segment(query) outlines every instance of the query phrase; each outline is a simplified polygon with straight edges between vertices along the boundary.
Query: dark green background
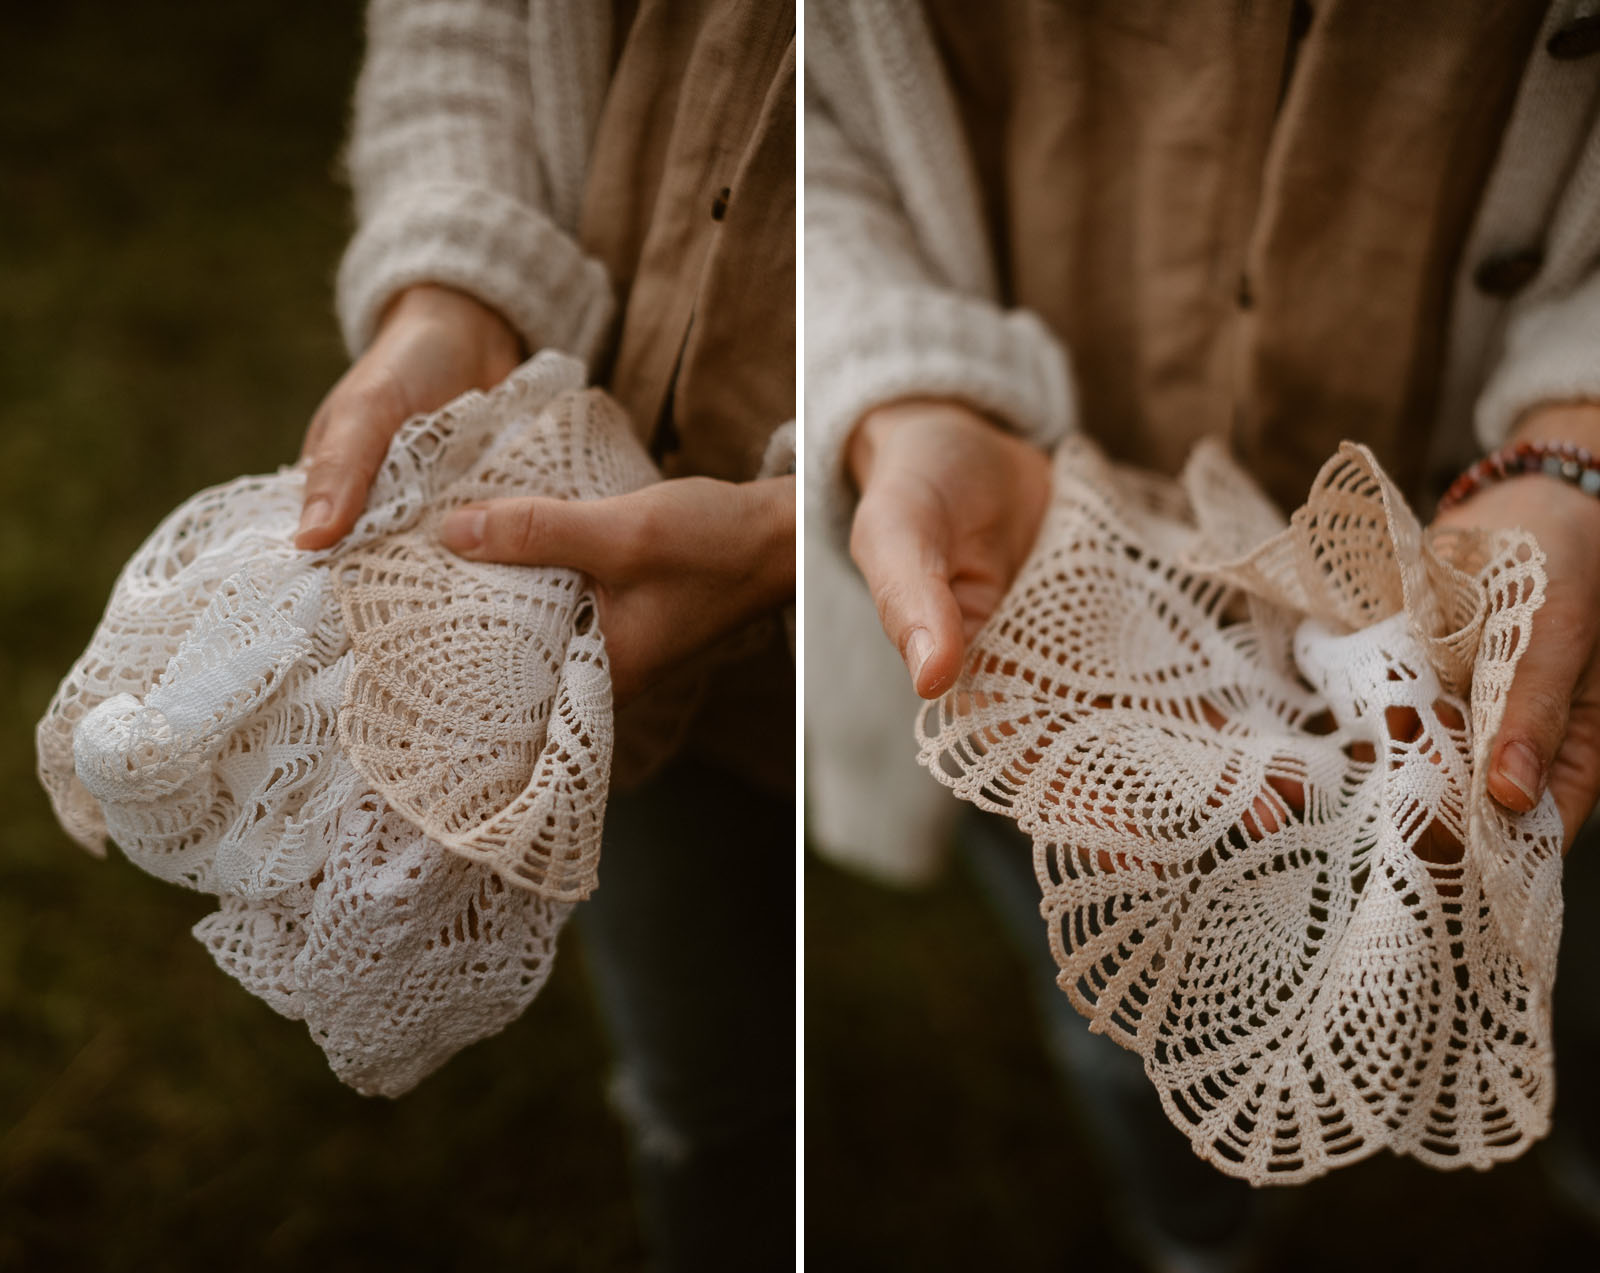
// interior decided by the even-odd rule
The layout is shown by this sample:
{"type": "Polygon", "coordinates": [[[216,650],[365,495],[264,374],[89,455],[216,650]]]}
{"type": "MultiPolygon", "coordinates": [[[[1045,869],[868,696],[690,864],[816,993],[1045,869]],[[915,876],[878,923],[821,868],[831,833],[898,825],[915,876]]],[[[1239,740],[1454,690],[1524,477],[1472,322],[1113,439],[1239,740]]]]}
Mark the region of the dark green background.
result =
{"type": "Polygon", "coordinates": [[[0,1269],[630,1269],[642,1260],[620,1133],[604,1102],[606,1063],[575,940],[565,940],[551,984],[514,1028],[462,1055],[403,1101],[365,1100],[339,1085],[301,1024],[284,1021],[219,972],[187,931],[209,902],[140,874],[116,854],[97,862],[60,833],[34,777],[32,725],[91,633],[120,564],[169,509],[201,487],[294,460],[304,423],[346,362],[331,313],[332,275],[350,224],[336,162],[360,49],[360,6],[309,2],[5,5],[0,45],[0,649],[0,1269]]]}

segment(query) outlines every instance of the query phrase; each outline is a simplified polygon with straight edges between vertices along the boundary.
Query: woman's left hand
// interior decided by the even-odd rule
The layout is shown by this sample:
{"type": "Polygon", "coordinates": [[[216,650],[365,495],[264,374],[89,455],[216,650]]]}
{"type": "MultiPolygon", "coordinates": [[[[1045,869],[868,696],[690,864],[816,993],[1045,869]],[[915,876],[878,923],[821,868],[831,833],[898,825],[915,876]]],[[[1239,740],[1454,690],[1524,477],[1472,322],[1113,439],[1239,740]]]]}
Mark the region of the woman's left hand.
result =
{"type": "Polygon", "coordinates": [[[607,646],[616,704],[621,707],[682,661],[750,621],[792,600],[794,588],[795,478],[786,477],[739,483],[696,477],[664,481],[624,495],[586,501],[512,497],[466,506],[451,513],[439,532],[444,546],[469,559],[514,564],[562,566],[585,572],[595,584],[599,621],[607,646]]]}
{"type": "MultiPolygon", "coordinates": [[[[1529,643],[1518,666],[1492,756],[1489,792],[1501,805],[1516,812],[1530,811],[1548,786],[1561,813],[1567,849],[1600,797],[1600,500],[1555,477],[1527,473],[1487,486],[1435,519],[1435,527],[1523,528],[1532,533],[1546,556],[1547,594],[1534,618],[1529,643]]],[[[1509,440],[1573,441],[1600,455],[1600,405],[1552,404],[1527,413],[1509,440]]]]}

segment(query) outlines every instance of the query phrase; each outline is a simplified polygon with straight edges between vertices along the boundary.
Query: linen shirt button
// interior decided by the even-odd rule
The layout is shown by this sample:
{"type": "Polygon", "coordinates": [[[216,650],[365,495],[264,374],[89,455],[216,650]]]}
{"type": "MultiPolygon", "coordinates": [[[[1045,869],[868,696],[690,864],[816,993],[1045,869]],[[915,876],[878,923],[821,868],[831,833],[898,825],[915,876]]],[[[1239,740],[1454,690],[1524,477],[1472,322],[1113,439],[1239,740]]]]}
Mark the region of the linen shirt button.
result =
{"type": "Polygon", "coordinates": [[[1537,247],[1490,256],[1480,263],[1473,273],[1473,281],[1479,291],[1489,296],[1506,299],[1521,291],[1537,274],[1543,263],[1543,252],[1537,247]]]}
{"type": "Polygon", "coordinates": [[[1579,15],[1552,34],[1546,44],[1546,49],[1550,56],[1559,60],[1573,60],[1583,58],[1600,51],[1600,6],[1586,5],[1579,15]]]}

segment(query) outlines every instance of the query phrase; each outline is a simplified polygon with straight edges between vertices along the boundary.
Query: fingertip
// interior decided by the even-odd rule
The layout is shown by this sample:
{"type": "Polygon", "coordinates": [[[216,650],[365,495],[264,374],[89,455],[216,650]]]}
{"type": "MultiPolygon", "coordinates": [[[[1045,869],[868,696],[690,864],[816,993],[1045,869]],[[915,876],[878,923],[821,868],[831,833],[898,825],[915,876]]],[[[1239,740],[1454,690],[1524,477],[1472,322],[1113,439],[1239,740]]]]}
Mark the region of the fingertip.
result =
{"type": "Polygon", "coordinates": [[[947,692],[953,685],[959,672],[960,662],[960,646],[952,649],[936,640],[926,628],[918,627],[913,629],[906,641],[903,657],[909,672],[914,690],[922,698],[931,700],[947,692]]]}
{"type": "Polygon", "coordinates": [[[930,681],[916,686],[919,697],[930,701],[939,698],[952,688],[956,679],[956,675],[953,671],[940,675],[936,675],[930,681]]]}
{"type": "Polygon", "coordinates": [[[341,538],[343,533],[338,521],[334,501],[329,496],[318,495],[308,498],[304,506],[294,539],[294,547],[304,550],[314,550],[330,546],[341,538]]]}
{"type": "Polygon", "coordinates": [[[446,517],[440,527],[439,538],[444,547],[458,554],[469,554],[481,547],[485,536],[488,514],[484,508],[464,507],[453,511],[446,517]]]}
{"type": "Polygon", "coordinates": [[[1543,788],[1543,766],[1532,746],[1523,740],[1515,739],[1504,743],[1499,747],[1487,781],[1488,793],[1504,807],[1514,812],[1523,813],[1531,811],[1538,802],[1543,788]]]}
{"type": "Polygon", "coordinates": [[[925,628],[917,627],[909,632],[905,641],[902,656],[910,675],[913,687],[922,697],[931,697],[922,689],[922,677],[929,658],[933,652],[933,640],[931,635],[925,628]]]}

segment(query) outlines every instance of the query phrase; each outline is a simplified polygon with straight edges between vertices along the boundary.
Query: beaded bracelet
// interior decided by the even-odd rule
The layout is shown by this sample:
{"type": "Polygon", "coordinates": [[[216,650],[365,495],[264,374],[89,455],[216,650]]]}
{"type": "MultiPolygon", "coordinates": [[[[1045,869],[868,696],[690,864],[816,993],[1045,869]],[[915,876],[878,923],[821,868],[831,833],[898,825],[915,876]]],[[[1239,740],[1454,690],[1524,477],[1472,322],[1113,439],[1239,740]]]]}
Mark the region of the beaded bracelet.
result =
{"type": "Polygon", "coordinates": [[[1569,442],[1547,442],[1521,441],[1496,451],[1474,463],[1454,481],[1439,502],[1438,511],[1443,512],[1464,500],[1485,486],[1512,476],[1539,472],[1568,481],[1586,493],[1600,498],[1600,459],[1587,449],[1569,442]]]}

